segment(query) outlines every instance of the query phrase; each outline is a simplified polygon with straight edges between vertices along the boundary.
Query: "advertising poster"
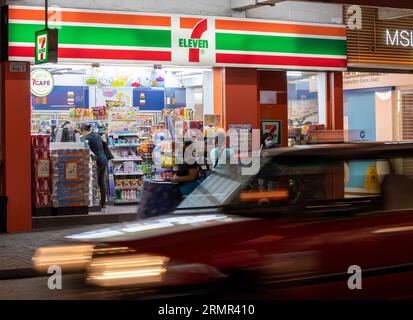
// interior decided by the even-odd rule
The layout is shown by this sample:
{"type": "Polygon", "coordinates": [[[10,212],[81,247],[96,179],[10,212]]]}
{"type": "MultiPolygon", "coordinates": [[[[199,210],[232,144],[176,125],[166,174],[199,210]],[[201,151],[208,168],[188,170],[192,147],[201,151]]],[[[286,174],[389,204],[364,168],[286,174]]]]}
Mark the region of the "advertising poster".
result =
{"type": "Polygon", "coordinates": [[[89,108],[89,88],[86,86],[54,86],[51,92],[46,96],[40,97],[33,94],[31,95],[31,99],[32,105],[34,110],[39,111],[66,111],[72,108],[89,108]]]}
{"type": "Polygon", "coordinates": [[[206,114],[208,115],[204,115],[204,120],[205,126],[218,127],[221,125],[221,117],[220,115],[210,114],[206,114]]]}
{"type": "Polygon", "coordinates": [[[78,164],[75,162],[67,162],[65,168],[65,179],[68,181],[74,181],[78,179],[78,164]]]}
{"type": "Polygon", "coordinates": [[[50,160],[46,159],[39,159],[37,162],[37,177],[42,178],[49,178],[50,176],[50,160]]]}
{"type": "Polygon", "coordinates": [[[105,106],[107,105],[106,101],[116,101],[121,103],[128,107],[133,106],[133,88],[108,87],[97,87],[96,94],[96,102],[97,106],[105,106]]]}

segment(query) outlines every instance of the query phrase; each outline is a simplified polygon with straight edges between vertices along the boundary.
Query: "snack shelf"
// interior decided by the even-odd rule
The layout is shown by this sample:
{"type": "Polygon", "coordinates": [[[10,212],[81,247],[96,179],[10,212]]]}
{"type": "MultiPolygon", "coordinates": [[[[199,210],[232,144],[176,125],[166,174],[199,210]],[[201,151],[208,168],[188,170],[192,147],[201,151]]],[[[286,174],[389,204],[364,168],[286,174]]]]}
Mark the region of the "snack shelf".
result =
{"type": "Polygon", "coordinates": [[[115,148],[128,147],[138,147],[141,145],[139,144],[117,144],[109,146],[115,148]]]}
{"type": "Polygon", "coordinates": [[[108,136],[117,137],[123,136],[127,137],[134,136],[138,136],[138,133],[136,132],[130,132],[116,133],[112,133],[114,132],[108,134],[110,135],[108,136]]]}
{"type": "Polygon", "coordinates": [[[141,186],[124,186],[120,187],[115,187],[115,190],[140,190],[142,189],[141,186]]]}
{"type": "Polygon", "coordinates": [[[134,161],[142,161],[142,158],[138,157],[118,157],[120,158],[116,158],[112,159],[112,161],[117,162],[134,161]]]}
{"type": "Polygon", "coordinates": [[[136,175],[136,176],[139,175],[144,175],[144,172],[116,172],[112,174],[115,176],[121,176],[136,175]]]}

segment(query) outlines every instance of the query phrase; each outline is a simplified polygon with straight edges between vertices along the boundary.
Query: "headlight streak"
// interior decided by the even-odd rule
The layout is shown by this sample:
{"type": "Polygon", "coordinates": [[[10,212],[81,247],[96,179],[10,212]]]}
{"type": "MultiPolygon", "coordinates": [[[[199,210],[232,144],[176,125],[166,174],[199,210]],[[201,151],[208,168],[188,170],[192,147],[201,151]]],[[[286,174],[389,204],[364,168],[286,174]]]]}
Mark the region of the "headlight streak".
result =
{"type": "Polygon", "coordinates": [[[139,285],[162,282],[163,274],[167,271],[166,264],[169,260],[167,257],[138,254],[131,255],[119,256],[96,258],[89,264],[87,282],[94,285],[106,287],[139,285]]]}
{"type": "Polygon", "coordinates": [[[56,265],[60,267],[65,271],[69,271],[80,270],[85,269],[92,257],[94,246],[87,244],[82,245],[66,246],[45,247],[37,249],[32,259],[33,265],[35,270],[39,272],[46,272],[50,266],[56,265]]]}

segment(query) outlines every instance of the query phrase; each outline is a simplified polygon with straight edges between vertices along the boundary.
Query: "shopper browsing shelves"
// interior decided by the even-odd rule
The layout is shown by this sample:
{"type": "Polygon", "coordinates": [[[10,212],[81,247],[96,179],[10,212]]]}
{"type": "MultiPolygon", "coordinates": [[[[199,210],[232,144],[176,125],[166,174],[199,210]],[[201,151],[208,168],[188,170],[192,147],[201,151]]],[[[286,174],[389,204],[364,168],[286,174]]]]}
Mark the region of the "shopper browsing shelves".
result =
{"type": "Polygon", "coordinates": [[[82,124],[82,136],[87,143],[88,143],[89,147],[93,154],[92,158],[96,160],[98,180],[98,183],[101,195],[101,207],[104,208],[106,207],[106,176],[108,160],[107,156],[106,156],[104,143],[101,137],[98,133],[92,131],[92,126],[89,124],[82,124]]]}

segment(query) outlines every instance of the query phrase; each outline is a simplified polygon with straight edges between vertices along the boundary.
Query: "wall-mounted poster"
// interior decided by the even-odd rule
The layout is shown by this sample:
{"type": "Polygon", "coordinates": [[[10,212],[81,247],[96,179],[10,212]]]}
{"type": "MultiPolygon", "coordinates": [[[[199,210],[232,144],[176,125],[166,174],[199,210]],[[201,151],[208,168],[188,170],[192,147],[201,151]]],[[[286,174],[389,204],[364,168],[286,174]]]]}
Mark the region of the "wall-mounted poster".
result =
{"type": "Polygon", "coordinates": [[[140,110],[145,111],[163,111],[165,104],[165,93],[163,88],[143,88],[139,87],[133,89],[133,107],[139,107],[140,110]]]}
{"type": "Polygon", "coordinates": [[[219,115],[211,114],[207,114],[205,115],[204,116],[204,122],[205,126],[218,127],[221,125],[221,116],[219,115]]]}
{"type": "Polygon", "coordinates": [[[171,109],[183,107],[186,107],[186,88],[165,88],[165,104],[166,108],[171,109]]]}
{"type": "Polygon", "coordinates": [[[260,99],[260,104],[268,104],[273,105],[277,104],[277,92],[275,91],[271,91],[261,90],[259,95],[260,99]]]}
{"type": "Polygon", "coordinates": [[[273,137],[273,141],[274,145],[281,145],[281,120],[262,120],[261,123],[261,142],[264,143],[264,135],[268,135],[269,134],[273,137]]]}
{"type": "Polygon", "coordinates": [[[31,99],[33,110],[40,111],[66,111],[72,108],[89,108],[89,88],[86,86],[54,86],[52,91],[48,96],[40,97],[31,94],[31,99]]]}
{"type": "Polygon", "coordinates": [[[96,94],[96,102],[97,106],[105,106],[107,101],[117,101],[123,103],[127,107],[132,107],[133,99],[133,88],[107,87],[97,87],[96,94]]]}
{"type": "MultiPolygon", "coordinates": [[[[229,124],[228,129],[230,141],[233,143],[238,141],[238,144],[240,144],[242,139],[240,134],[245,134],[245,132],[248,132],[248,152],[252,152],[252,125],[248,124],[229,124]]],[[[239,146],[240,145],[236,146],[236,149],[239,150],[239,146]]],[[[243,157],[243,155],[239,154],[240,157],[243,157]]],[[[248,153],[244,156],[248,157],[248,153]]]]}

